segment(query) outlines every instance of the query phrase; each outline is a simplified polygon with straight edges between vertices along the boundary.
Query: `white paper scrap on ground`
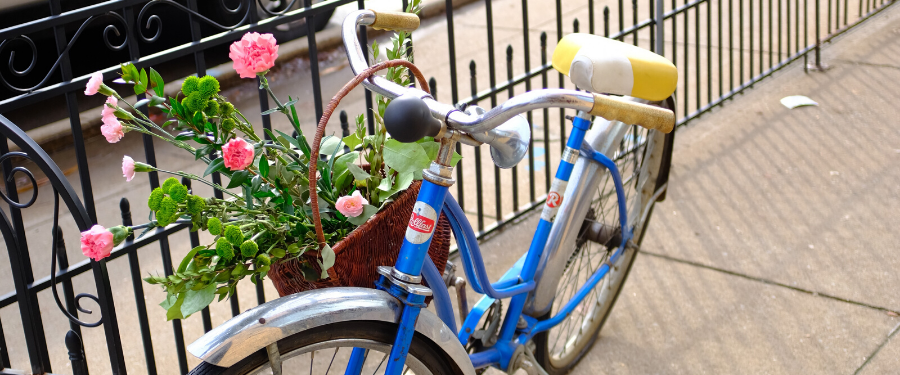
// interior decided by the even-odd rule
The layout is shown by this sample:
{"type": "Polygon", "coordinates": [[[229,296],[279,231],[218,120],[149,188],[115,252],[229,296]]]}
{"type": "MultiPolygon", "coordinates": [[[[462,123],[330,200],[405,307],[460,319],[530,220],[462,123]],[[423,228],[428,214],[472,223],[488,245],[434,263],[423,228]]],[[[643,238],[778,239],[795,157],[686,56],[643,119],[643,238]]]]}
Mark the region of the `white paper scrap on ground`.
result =
{"type": "Polygon", "coordinates": [[[783,97],[780,101],[786,108],[793,109],[802,106],[818,106],[818,103],[805,96],[799,95],[783,97]]]}

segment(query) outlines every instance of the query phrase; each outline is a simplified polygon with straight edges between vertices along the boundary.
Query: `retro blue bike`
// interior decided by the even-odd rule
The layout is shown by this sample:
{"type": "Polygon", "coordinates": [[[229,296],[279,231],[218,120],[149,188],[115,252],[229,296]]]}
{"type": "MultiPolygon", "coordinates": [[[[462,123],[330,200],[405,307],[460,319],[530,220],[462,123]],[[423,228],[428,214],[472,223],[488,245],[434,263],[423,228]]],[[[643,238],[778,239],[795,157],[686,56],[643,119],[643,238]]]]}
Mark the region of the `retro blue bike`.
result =
{"type": "MultiPolygon", "coordinates": [[[[380,266],[376,288],[333,288],[314,290],[280,298],[246,311],[204,335],[189,347],[190,352],[204,361],[191,374],[474,374],[490,365],[510,373],[523,368],[528,374],[560,374],[568,372],[594,343],[626,279],[656,201],[664,198],[672,149],[674,120],[672,96],[678,77],[674,66],[662,57],[637,47],[593,35],[573,34],[561,39],[553,55],[553,66],[585,91],[544,88],[519,95],[488,111],[472,106],[462,110],[436,101],[424,91],[403,87],[376,76],[363,81],[368,89],[393,99],[385,114],[385,124],[392,137],[402,142],[414,142],[430,135],[442,144],[437,158],[423,174],[424,180],[395,266],[380,266]],[[460,206],[447,191],[454,183],[450,159],[456,143],[477,146],[488,143],[495,164],[508,168],[518,163],[527,152],[531,129],[521,113],[551,106],[578,110],[530,248],[497,282],[488,277],[475,235],[460,206]],[[426,255],[438,216],[443,212],[450,220],[465,277],[457,277],[452,265],[442,275],[426,255]],[[464,294],[466,281],[482,297],[469,311],[464,294]],[[456,289],[461,325],[458,329],[448,286],[456,289]],[[435,314],[425,308],[425,298],[432,295],[435,314]]],[[[343,24],[343,38],[352,69],[357,75],[369,67],[355,32],[360,24],[385,29],[414,29],[419,24],[416,16],[360,10],[348,15],[343,24]]]]}

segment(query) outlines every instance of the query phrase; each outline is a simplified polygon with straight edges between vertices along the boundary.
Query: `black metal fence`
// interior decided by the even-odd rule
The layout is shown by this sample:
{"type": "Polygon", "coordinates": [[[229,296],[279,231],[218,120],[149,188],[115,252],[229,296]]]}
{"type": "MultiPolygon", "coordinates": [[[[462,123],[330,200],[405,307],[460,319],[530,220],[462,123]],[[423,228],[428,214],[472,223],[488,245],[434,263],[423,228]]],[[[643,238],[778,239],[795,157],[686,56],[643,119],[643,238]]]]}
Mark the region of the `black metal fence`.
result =
{"type": "MultiPolygon", "coordinates": [[[[60,0],[49,0],[48,17],[0,29],[0,60],[10,61],[9,71],[0,71],[0,115],[20,114],[49,106],[65,108],[71,126],[77,174],[67,178],[48,155],[9,120],[0,116],[0,163],[5,179],[5,209],[0,224],[10,269],[0,269],[0,362],[6,374],[17,368],[36,373],[186,373],[194,360],[186,354],[185,343],[246,308],[267,300],[264,283],[248,286],[225,306],[204,309],[199,320],[164,322],[160,309],[151,307],[160,296],[145,288],[140,279],[143,270],[161,268],[171,273],[173,259],[200,242],[199,236],[177,225],[125,244],[103,262],[69,261],[69,254],[83,260],[75,245],[68,252],[62,232],[71,238],[98,221],[97,211],[109,210],[111,197],[95,197],[94,186],[111,183],[102,172],[89,172],[89,155],[79,114],[89,100],[79,94],[92,70],[72,63],[86,58],[77,50],[86,43],[101,46],[142,67],[191,61],[198,75],[205,75],[213,53],[249,31],[268,31],[279,25],[305,20],[310,62],[319,61],[314,26],[341,4],[364,6],[363,1],[331,0],[315,3],[305,0],[299,10],[262,10],[258,2],[243,0],[237,5],[222,0],[216,17],[207,14],[197,0],[111,0],[80,9],[65,10],[60,0]],[[168,16],[186,21],[188,41],[160,47],[166,40],[162,28],[168,13],[154,11],[169,8],[168,16]],[[50,63],[39,52],[49,48],[57,57],[50,63]],[[27,202],[19,198],[19,191],[33,194],[27,202]],[[22,151],[9,152],[8,139],[22,151]],[[95,300],[91,307],[81,305],[84,298],[95,300]],[[51,36],[42,43],[36,43],[37,35],[51,36]],[[58,222],[60,207],[68,219],[58,222]],[[100,39],[86,42],[87,34],[100,39]]],[[[418,62],[441,61],[450,68],[430,80],[432,90],[442,101],[493,106],[507,97],[538,87],[573,87],[561,74],[553,74],[548,61],[554,42],[567,32],[584,31],[619,39],[659,52],[678,65],[680,82],[677,92],[679,125],[683,125],[796,60],[811,60],[813,67],[820,66],[819,47],[892,3],[881,0],[685,0],[650,0],[602,3],[598,0],[484,0],[462,11],[466,21],[482,15],[484,32],[476,36],[488,46],[473,51],[468,35],[461,41],[452,0],[445,0],[445,19],[435,21],[446,34],[445,56],[416,56],[418,62]],[[492,8],[504,5],[501,27],[492,8]],[[511,37],[497,37],[497,33],[517,35],[513,46],[511,37]]],[[[458,149],[466,157],[457,169],[456,197],[476,225],[481,237],[540,204],[551,183],[550,167],[562,151],[566,130],[565,110],[542,110],[527,114],[534,137],[526,164],[507,171],[493,167],[479,149],[458,149]]],[[[310,64],[311,103],[317,118],[321,115],[323,92],[318,63],[310,64]]],[[[158,148],[146,134],[142,141],[145,162],[156,165],[158,148]]],[[[127,199],[118,200],[123,224],[132,223],[131,206],[127,199]]],[[[146,193],[160,184],[155,172],[142,190],[146,193]]],[[[259,92],[259,107],[268,110],[267,94],[259,92]]],[[[372,95],[365,93],[365,108],[372,108],[372,95]]],[[[265,128],[272,127],[268,114],[260,118],[265,128]]],[[[101,69],[111,79],[116,66],[101,69]]],[[[103,216],[100,221],[111,225],[115,219],[103,216]]]]}

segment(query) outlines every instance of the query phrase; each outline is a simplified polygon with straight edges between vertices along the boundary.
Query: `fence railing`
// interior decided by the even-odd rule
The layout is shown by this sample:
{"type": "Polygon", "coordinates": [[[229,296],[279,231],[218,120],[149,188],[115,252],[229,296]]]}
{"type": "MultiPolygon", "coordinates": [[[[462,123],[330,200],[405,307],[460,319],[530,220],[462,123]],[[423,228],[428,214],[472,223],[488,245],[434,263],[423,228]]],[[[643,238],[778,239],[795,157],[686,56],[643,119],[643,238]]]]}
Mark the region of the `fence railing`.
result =
{"type": "MultiPolygon", "coordinates": [[[[93,177],[79,113],[86,99],[79,94],[92,71],[79,71],[72,61],[88,34],[101,39],[93,41],[141,67],[191,60],[198,75],[206,75],[209,52],[233,42],[247,31],[268,31],[279,25],[305,19],[310,61],[318,61],[315,21],[342,5],[366,6],[361,0],[304,1],[301,9],[265,13],[254,0],[241,0],[239,4],[215,3],[226,10],[222,20],[202,13],[197,0],[114,0],[64,12],[60,0],[49,0],[50,16],[0,30],[0,60],[11,61],[8,71],[0,71],[0,114],[16,113],[42,103],[64,103],[71,127],[77,176],[70,177],[80,189],[80,195],[47,155],[10,121],[1,116],[0,163],[6,183],[5,212],[0,223],[10,270],[0,270],[0,362],[6,374],[17,368],[36,373],[186,373],[195,361],[186,354],[185,344],[227,318],[274,295],[262,282],[245,288],[225,306],[203,309],[200,320],[164,322],[161,310],[150,306],[159,295],[143,288],[142,271],[161,268],[171,274],[173,259],[201,242],[199,236],[178,224],[126,243],[103,262],[70,261],[62,232],[70,238],[99,220],[94,187],[108,182],[93,177]],[[186,21],[190,41],[161,48],[165,14],[153,12],[166,6],[186,21]],[[42,45],[29,36],[49,32],[56,59],[51,63],[38,60],[42,45]],[[16,179],[30,180],[31,202],[20,203],[16,179]],[[58,222],[59,198],[66,203],[61,209],[73,219],[58,222]],[[80,301],[92,298],[100,310],[92,313],[80,301]],[[7,138],[23,150],[18,154],[7,149],[7,138]],[[44,186],[36,180],[42,175],[51,182],[44,186]],[[93,24],[106,24],[102,32],[93,29],[93,24]],[[53,309],[52,293],[62,311],[53,309]],[[158,255],[146,247],[159,246],[158,255]]],[[[483,7],[486,48],[475,50],[460,44],[452,0],[445,0],[447,12],[442,22],[446,37],[446,56],[416,56],[416,62],[450,65],[448,71],[430,79],[431,89],[440,100],[469,105],[495,106],[502,99],[539,87],[573,87],[563,75],[552,72],[548,60],[553,45],[564,33],[584,31],[622,40],[663,54],[678,66],[680,82],[677,90],[679,126],[687,123],[799,58],[814,68],[821,66],[819,47],[892,3],[881,0],[754,0],[641,1],[561,0],[484,0],[472,7],[483,7]],[[521,36],[498,38],[494,8],[498,4],[504,4],[502,32],[521,31],[521,36]],[[518,7],[517,18],[507,11],[518,7]]],[[[566,132],[566,111],[545,109],[526,114],[534,135],[526,163],[507,171],[495,167],[478,149],[457,149],[466,157],[457,169],[455,196],[484,236],[540,204],[551,185],[550,165],[559,160],[566,132]]],[[[323,90],[318,63],[310,64],[311,102],[317,119],[321,115],[323,90]]],[[[143,135],[144,161],[157,165],[157,150],[150,136],[143,135]]],[[[119,207],[123,224],[132,223],[132,204],[122,197],[119,207]]],[[[155,172],[150,174],[147,192],[160,185],[155,172]]],[[[264,110],[270,107],[265,93],[259,91],[259,107],[264,110]]],[[[372,95],[366,92],[363,111],[372,107],[372,95]]],[[[273,127],[268,115],[260,116],[263,128],[273,127]]],[[[111,79],[117,66],[101,69],[111,79]]],[[[340,118],[346,132],[346,114],[340,118]]],[[[364,45],[368,35],[359,33],[364,45]]]]}

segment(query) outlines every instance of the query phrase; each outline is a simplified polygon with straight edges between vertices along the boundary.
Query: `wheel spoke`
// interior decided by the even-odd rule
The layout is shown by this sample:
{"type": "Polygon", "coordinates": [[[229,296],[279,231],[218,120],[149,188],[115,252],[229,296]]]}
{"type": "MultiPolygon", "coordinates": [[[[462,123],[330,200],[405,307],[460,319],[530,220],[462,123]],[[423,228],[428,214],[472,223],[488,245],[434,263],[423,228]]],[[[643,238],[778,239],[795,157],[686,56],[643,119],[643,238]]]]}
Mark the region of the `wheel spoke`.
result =
{"type": "Polygon", "coordinates": [[[331,361],[330,361],[325,373],[327,375],[330,370],[330,369],[333,364],[337,353],[340,348],[338,347],[336,347],[332,357],[331,361]]]}
{"type": "Polygon", "coordinates": [[[389,354],[390,353],[385,353],[378,365],[372,374],[374,375],[377,373],[381,366],[382,365],[389,354]]]}

